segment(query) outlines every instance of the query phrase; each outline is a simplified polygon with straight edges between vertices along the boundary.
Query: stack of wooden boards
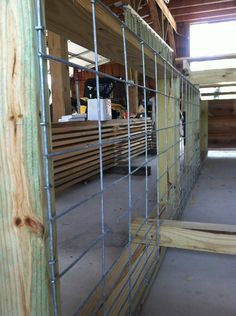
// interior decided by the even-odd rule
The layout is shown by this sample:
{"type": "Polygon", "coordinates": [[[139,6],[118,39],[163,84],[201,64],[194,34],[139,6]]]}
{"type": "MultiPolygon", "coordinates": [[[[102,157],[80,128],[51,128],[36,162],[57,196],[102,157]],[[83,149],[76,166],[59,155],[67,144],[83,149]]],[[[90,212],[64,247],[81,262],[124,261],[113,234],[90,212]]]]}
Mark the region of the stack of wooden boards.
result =
{"type": "MultiPolygon", "coordinates": [[[[57,192],[85,180],[100,173],[99,145],[98,121],[87,121],[85,122],[68,122],[52,124],[52,153],[67,151],[73,151],[53,157],[55,188],[57,192]]],[[[120,120],[102,121],[102,137],[103,171],[119,164],[119,162],[124,161],[128,159],[128,120],[120,120]]],[[[130,121],[131,133],[131,156],[134,157],[144,153],[145,151],[145,119],[133,119],[130,121]]],[[[151,148],[152,136],[152,126],[151,119],[147,118],[147,128],[148,150],[151,148]]]]}

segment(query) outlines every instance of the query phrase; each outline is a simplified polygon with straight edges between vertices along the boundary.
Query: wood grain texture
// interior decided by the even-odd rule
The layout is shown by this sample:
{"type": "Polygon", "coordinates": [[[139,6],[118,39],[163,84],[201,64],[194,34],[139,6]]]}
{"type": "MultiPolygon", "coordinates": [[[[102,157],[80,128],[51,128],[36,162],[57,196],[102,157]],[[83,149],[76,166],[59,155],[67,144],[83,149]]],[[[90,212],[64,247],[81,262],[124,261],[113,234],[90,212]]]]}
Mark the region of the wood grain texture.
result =
{"type": "MultiPolygon", "coordinates": [[[[58,122],[62,115],[67,115],[71,114],[72,110],[71,105],[70,91],[70,87],[69,70],[67,66],[61,63],[53,61],[50,61],[50,71],[52,83],[52,118],[53,122],[58,122]]],[[[67,41],[64,37],[59,35],[52,32],[48,32],[48,42],[49,54],[63,59],[68,60],[68,54],[67,41]]]]}
{"type": "MultiPolygon", "coordinates": [[[[236,254],[236,227],[233,225],[226,225],[206,223],[173,221],[171,220],[162,220],[160,228],[160,246],[166,247],[183,249],[207,252],[214,253],[234,255],[236,254]]],[[[139,243],[145,243],[146,225],[144,225],[144,219],[134,219],[132,226],[132,232],[136,242],[139,243]]],[[[148,220],[148,234],[147,239],[152,245],[156,245],[156,238],[157,234],[156,229],[156,220],[148,220]]]]}
{"type": "Polygon", "coordinates": [[[0,175],[0,300],[0,316],[27,316],[31,315],[44,316],[51,315],[51,298],[47,268],[46,243],[46,216],[43,186],[41,142],[39,121],[40,117],[39,106],[39,74],[36,37],[36,32],[34,28],[36,24],[36,13],[35,0],[1,0],[0,5],[0,21],[1,25],[0,32],[0,69],[1,73],[0,86],[0,175]]]}
{"type": "Polygon", "coordinates": [[[201,101],[200,106],[200,147],[201,159],[202,161],[206,158],[208,150],[208,101],[201,101]]]}
{"type": "Polygon", "coordinates": [[[212,84],[210,85],[218,84],[224,82],[224,83],[229,82],[235,82],[235,68],[228,68],[226,69],[213,69],[201,71],[193,71],[190,73],[189,80],[193,82],[194,84],[201,85],[212,84]]]}
{"type": "Polygon", "coordinates": [[[163,13],[172,27],[177,34],[177,26],[176,22],[171,13],[166,5],[164,1],[160,0],[155,0],[157,4],[160,8],[163,13]]]}

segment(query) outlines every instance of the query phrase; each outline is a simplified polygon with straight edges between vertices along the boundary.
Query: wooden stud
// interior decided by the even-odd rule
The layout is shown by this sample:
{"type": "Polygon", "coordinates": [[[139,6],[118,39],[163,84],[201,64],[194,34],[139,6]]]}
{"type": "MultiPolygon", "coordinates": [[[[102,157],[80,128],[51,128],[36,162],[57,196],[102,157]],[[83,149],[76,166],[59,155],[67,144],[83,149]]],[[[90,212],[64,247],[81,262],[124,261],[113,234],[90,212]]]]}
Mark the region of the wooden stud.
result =
{"type": "MultiPolygon", "coordinates": [[[[67,115],[71,114],[70,86],[69,71],[67,66],[61,63],[53,61],[50,61],[50,70],[52,86],[52,118],[53,122],[58,122],[58,119],[63,115],[67,115]]],[[[67,40],[62,36],[55,33],[48,31],[48,43],[49,53],[54,56],[68,60],[68,55],[67,40]]]]}
{"type": "Polygon", "coordinates": [[[172,27],[177,34],[177,25],[174,18],[173,17],[167,6],[165,4],[163,0],[155,0],[157,4],[160,8],[163,13],[172,27]]]}
{"type": "Polygon", "coordinates": [[[153,26],[153,28],[156,32],[158,34],[161,36],[162,32],[159,18],[157,7],[155,0],[148,0],[148,4],[150,12],[150,13],[153,23],[152,28],[153,26]]]}
{"type": "Polygon", "coordinates": [[[0,39],[1,44],[0,53],[1,82],[0,87],[0,167],[1,173],[0,196],[0,308],[0,316],[52,315],[52,303],[49,278],[47,248],[47,226],[41,146],[39,96],[39,68],[36,35],[35,27],[37,23],[36,18],[36,1],[28,0],[2,0],[0,6],[0,20],[1,24],[0,39]]]}
{"type": "MultiPolygon", "coordinates": [[[[130,113],[133,114],[137,114],[138,110],[139,103],[138,94],[138,87],[136,86],[134,86],[129,88],[129,92],[130,108],[130,113]]],[[[129,70],[129,80],[131,80],[136,84],[138,84],[138,72],[134,70],[130,69],[129,70]]]]}
{"type": "Polygon", "coordinates": [[[208,102],[206,101],[201,101],[200,106],[200,147],[201,159],[202,161],[206,158],[208,150],[208,102]]]}

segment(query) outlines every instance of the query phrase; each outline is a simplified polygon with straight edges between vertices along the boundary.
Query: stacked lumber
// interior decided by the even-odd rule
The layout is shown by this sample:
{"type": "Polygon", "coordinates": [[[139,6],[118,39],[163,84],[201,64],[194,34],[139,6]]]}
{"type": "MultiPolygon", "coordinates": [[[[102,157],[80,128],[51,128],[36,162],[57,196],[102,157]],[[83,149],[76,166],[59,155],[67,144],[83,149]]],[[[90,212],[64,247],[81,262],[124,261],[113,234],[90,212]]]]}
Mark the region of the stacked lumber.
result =
{"type": "MultiPolygon", "coordinates": [[[[88,121],[84,122],[68,122],[52,124],[52,153],[74,150],[53,158],[55,187],[56,191],[59,191],[81,182],[95,175],[99,174],[100,170],[99,147],[99,143],[98,122],[94,121],[88,121]]],[[[127,120],[112,120],[102,122],[102,136],[103,170],[106,170],[119,164],[119,163],[128,159],[128,124],[127,120]]],[[[145,119],[131,119],[131,156],[134,157],[144,153],[145,151],[145,119]]],[[[148,118],[147,125],[148,151],[151,147],[152,129],[151,120],[148,118]]]]}

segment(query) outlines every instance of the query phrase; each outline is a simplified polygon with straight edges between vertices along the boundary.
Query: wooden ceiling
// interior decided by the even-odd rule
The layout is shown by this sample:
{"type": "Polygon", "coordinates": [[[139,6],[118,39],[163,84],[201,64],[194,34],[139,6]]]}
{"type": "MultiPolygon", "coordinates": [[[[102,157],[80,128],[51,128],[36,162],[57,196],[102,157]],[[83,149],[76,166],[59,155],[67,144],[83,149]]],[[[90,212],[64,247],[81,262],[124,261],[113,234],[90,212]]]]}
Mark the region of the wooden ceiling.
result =
{"type": "Polygon", "coordinates": [[[206,22],[221,21],[232,20],[236,19],[236,0],[170,0],[168,6],[176,22],[195,23],[206,22]]]}
{"type": "MultiPolygon", "coordinates": [[[[169,0],[169,4],[167,5],[172,15],[177,23],[195,23],[219,21],[236,20],[236,0],[169,0]]],[[[104,4],[108,5],[113,11],[119,15],[123,14],[122,13],[122,5],[126,4],[130,4],[139,14],[142,17],[152,26],[156,23],[153,17],[153,2],[156,6],[155,0],[103,0],[104,4]]]]}

